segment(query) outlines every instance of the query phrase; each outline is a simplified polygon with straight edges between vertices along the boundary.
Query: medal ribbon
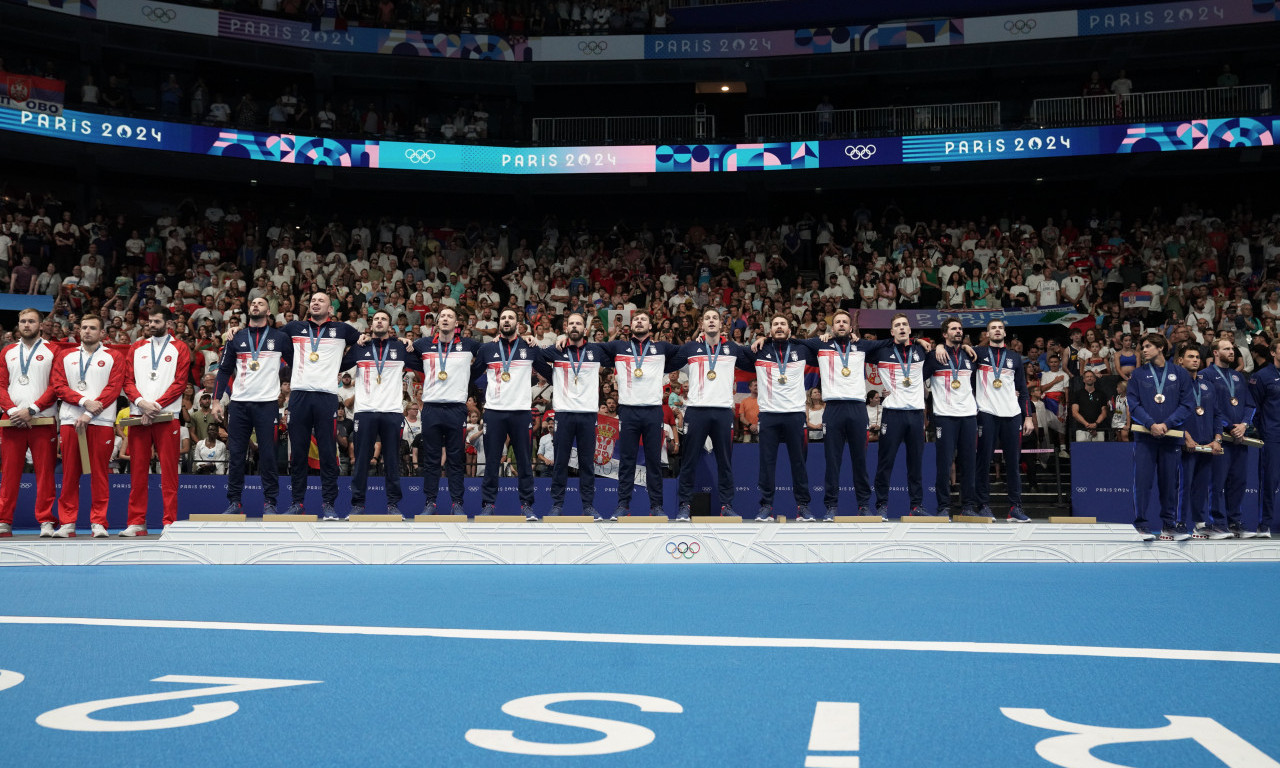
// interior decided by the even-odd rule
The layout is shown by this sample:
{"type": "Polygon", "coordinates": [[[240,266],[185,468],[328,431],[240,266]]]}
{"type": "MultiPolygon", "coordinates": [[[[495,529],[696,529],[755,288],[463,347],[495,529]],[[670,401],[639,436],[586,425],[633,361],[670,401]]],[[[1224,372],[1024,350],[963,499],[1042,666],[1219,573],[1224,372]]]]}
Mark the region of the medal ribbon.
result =
{"type": "Polygon", "coordinates": [[[635,362],[634,367],[638,370],[642,370],[645,357],[652,342],[647,337],[644,342],[640,345],[640,350],[636,352],[634,340],[631,344],[631,348],[635,357],[635,362]]]}
{"type": "Polygon", "coordinates": [[[375,360],[376,372],[379,383],[381,379],[389,345],[389,341],[382,342],[381,356],[379,353],[379,342],[375,340],[373,346],[373,352],[375,360]]]}
{"type": "Polygon", "coordinates": [[[574,376],[574,382],[578,383],[578,378],[582,365],[583,346],[570,346],[565,349],[568,353],[569,363],[574,376]],[[574,358],[574,350],[577,350],[577,359],[574,358]]]}
{"type": "Polygon", "coordinates": [[[787,360],[789,359],[791,352],[791,343],[789,340],[784,353],[782,353],[780,348],[775,344],[775,351],[780,353],[779,356],[779,372],[782,377],[786,377],[787,367],[787,360]]]}
{"type": "Polygon", "coordinates": [[[27,378],[30,366],[35,357],[36,352],[43,340],[37,336],[37,341],[32,347],[31,354],[23,360],[23,349],[25,345],[19,341],[18,348],[20,367],[20,373],[22,377],[27,378]]]}
{"type": "Polygon", "coordinates": [[[1197,409],[1201,409],[1201,390],[1194,378],[1192,382],[1193,395],[1197,409]]]}
{"type": "Polygon", "coordinates": [[[910,379],[910,370],[909,366],[910,360],[910,351],[908,351],[905,362],[897,344],[894,344],[892,347],[895,359],[903,370],[903,379],[910,379]]]}
{"type": "Polygon", "coordinates": [[[995,370],[994,375],[996,380],[1000,380],[1003,368],[1003,363],[1006,353],[1004,347],[1000,348],[991,348],[991,355],[994,362],[994,366],[995,370]]]}
{"type": "Polygon", "coordinates": [[[159,353],[156,352],[154,341],[150,344],[152,367],[153,374],[158,370],[158,366],[161,358],[170,341],[170,337],[166,334],[164,341],[160,348],[159,353]]]}
{"type": "Polygon", "coordinates": [[[454,342],[451,341],[442,346],[440,342],[440,337],[437,332],[435,340],[435,344],[440,370],[442,373],[446,373],[448,351],[454,342]]]}
{"type": "Polygon", "coordinates": [[[317,327],[313,333],[312,321],[308,321],[307,328],[307,334],[310,341],[311,353],[318,354],[319,345],[322,338],[322,328],[317,327]]]}
{"type": "Polygon", "coordinates": [[[93,358],[100,347],[90,354],[88,363],[85,363],[82,346],[79,352],[79,363],[80,381],[87,381],[87,372],[92,363],[93,358]]]}
{"type": "Polygon", "coordinates": [[[1166,382],[1167,370],[1167,366],[1161,369],[1161,375],[1158,379],[1155,373],[1154,366],[1149,362],[1146,367],[1151,374],[1156,390],[1157,395],[1163,397],[1163,389],[1166,382]]]}
{"type": "Polygon", "coordinates": [[[1229,375],[1223,375],[1221,366],[1213,365],[1214,369],[1218,376],[1223,379],[1228,389],[1229,396],[1232,400],[1236,398],[1234,379],[1229,375]]]}
{"type": "Polygon", "coordinates": [[[845,344],[843,350],[839,342],[835,343],[836,350],[841,360],[842,368],[849,368],[849,359],[851,354],[851,350],[850,348],[853,344],[852,340],[845,344]]]}
{"type": "Polygon", "coordinates": [[[721,345],[719,337],[717,339],[716,345],[713,352],[709,339],[708,341],[704,335],[704,340],[708,352],[709,364],[709,370],[714,372],[721,349],[721,345]]]}
{"type": "Polygon", "coordinates": [[[518,343],[518,340],[512,343],[511,348],[507,349],[505,340],[499,339],[499,348],[501,357],[502,365],[501,369],[502,373],[509,373],[509,369],[514,355],[515,347],[518,343]]]}
{"type": "Polygon", "coordinates": [[[258,360],[263,336],[265,336],[265,326],[256,336],[252,329],[249,330],[249,338],[251,353],[251,357],[252,361],[257,362],[258,360]]]}
{"type": "Polygon", "coordinates": [[[959,355],[960,351],[957,347],[955,351],[954,358],[950,350],[948,351],[947,356],[951,377],[951,381],[958,381],[959,355]]]}

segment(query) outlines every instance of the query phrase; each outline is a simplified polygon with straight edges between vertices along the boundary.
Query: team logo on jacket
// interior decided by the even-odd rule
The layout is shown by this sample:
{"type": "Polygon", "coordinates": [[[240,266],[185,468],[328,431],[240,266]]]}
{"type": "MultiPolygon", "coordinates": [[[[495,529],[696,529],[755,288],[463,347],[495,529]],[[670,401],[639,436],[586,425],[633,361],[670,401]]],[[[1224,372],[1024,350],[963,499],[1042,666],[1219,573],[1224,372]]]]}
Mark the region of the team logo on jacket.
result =
{"type": "Polygon", "coordinates": [[[589,361],[594,360],[593,353],[589,350],[587,353],[587,358],[589,361]]]}
{"type": "Polygon", "coordinates": [[[273,339],[269,339],[267,343],[267,347],[269,351],[274,351],[275,347],[275,343],[273,339]]]}
{"type": "Polygon", "coordinates": [[[164,359],[165,363],[172,362],[172,356],[168,355],[166,355],[164,359]]]}
{"type": "Polygon", "coordinates": [[[393,360],[397,359],[397,354],[396,350],[392,349],[390,353],[390,358],[393,360]]]}
{"type": "Polygon", "coordinates": [[[1176,374],[1170,373],[1168,377],[1169,381],[1175,381],[1178,379],[1177,378],[1176,374]]]}
{"type": "Polygon", "coordinates": [[[1205,384],[1203,382],[1200,386],[1200,388],[1204,391],[1208,391],[1209,387],[1205,384]]]}
{"type": "Polygon", "coordinates": [[[798,356],[797,353],[793,352],[791,354],[791,360],[794,362],[798,360],[798,356]]]}
{"type": "Polygon", "coordinates": [[[98,362],[98,367],[103,368],[101,367],[105,367],[105,361],[101,360],[99,361],[98,362]]]}
{"type": "Polygon", "coordinates": [[[37,355],[36,360],[42,362],[44,359],[43,355],[37,355]]]}
{"type": "Polygon", "coordinates": [[[526,357],[526,352],[525,348],[520,350],[520,355],[521,359],[525,359],[526,357]]]}

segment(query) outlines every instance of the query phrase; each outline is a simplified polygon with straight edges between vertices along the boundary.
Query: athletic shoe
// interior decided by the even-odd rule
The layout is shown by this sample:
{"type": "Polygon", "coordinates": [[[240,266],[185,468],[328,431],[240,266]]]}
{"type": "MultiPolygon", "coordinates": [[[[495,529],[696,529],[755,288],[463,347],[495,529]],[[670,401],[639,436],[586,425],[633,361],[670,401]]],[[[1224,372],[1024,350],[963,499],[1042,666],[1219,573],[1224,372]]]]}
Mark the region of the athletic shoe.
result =
{"type": "Polygon", "coordinates": [[[70,524],[63,524],[54,531],[51,535],[52,537],[63,538],[67,538],[76,537],[76,527],[74,523],[70,524]]]}
{"type": "Polygon", "coordinates": [[[1232,538],[1233,534],[1221,526],[1217,525],[1213,525],[1206,528],[1207,538],[1214,540],[1220,540],[1232,538]]]}
{"type": "Polygon", "coordinates": [[[424,505],[422,515],[432,515],[436,514],[437,505],[433,502],[424,505]]]}
{"type": "Polygon", "coordinates": [[[597,511],[593,511],[593,522],[602,522],[606,519],[597,511]]]}
{"type": "MultiPolygon", "coordinates": [[[[618,522],[618,515],[616,511],[607,515],[601,515],[600,519],[606,522],[618,522]]],[[[655,514],[661,513],[659,509],[659,512],[655,512],[655,514]]]]}
{"type": "Polygon", "coordinates": [[[109,538],[109,533],[106,527],[100,524],[91,524],[91,534],[92,538],[109,538]]]}
{"type": "MultiPolygon", "coordinates": [[[[630,515],[629,508],[630,507],[618,506],[608,519],[615,520],[619,517],[630,515]]],[[[651,514],[661,514],[661,510],[651,510],[651,514]]]]}
{"type": "Polygon", "coordinates": [[[1069,458],[1069,456],[1066,447],[1062,447],[1058,449],[1057,457],[1064,459],[1069,458]]]}
{"type": "Polygon", "coordinates": [[[349,510],[348,515],[361,515],[365,514],[365,505],[361,504],[352,504],[349,510]]]}
{"type": "Polygon", "coordinates": [[[224,515],[241,514],[243,513],[242,503],[238,502],[231,502],[228,506],[222,513],[224,515]]]}
{"type": "Polygon", "coordinates": [[[268,503],[269,504],[264,504],[263,511],[263,516],[270,515],[276,515],[277,513],[276,505],[268,503]]]}
{"type": "Polygon", "coordinates": [[[825,511],[823,516],[821,520],[822,522],[833,523],[835,522],[835,510],[828,507],[825,511]]]}
{"type": "Polygon", "coordinates": [[[960,515],[970,517],[976,516],[972,508],[962,508],[960,515]]]}
{"type": "Polygon", "coordinates": [[[1207,529],[1202,526],[1194,529],[1191,533],[1191,540],[1206,540],[1209,538],[1207,529]]]}
{"type": "Polygon", "coordinates": [[[304,504],[291,504],[288,508],[284,514],[289,515],[299,515],[304,514],[304,504]]]}
{"type": "Polygon", "coordinates": [[[41,525],[39,537],[42,538],[48,538],[53,537],[56,529],[56,526],[51,522],[42,522],[41,525]]]}
{"type": "Polygon", "coordinates": [[[1197,522],[1195,523],[1195,527],[1197,530],[1206,528],[1207,526],[1205,522],[1201,521],[1202,522],[1197,522]]]}
{"type": "Polygon", "coordinates": [[[455,503],[451,505],[450,514],[459,515],[464,515],[465,513],[463,504],[459,503],[455,503]]]}
{"type": "Polygon", "coordinates": [[[494,514],[495,510],[495,504],[485,504],[482,508],[480,515],[483,516],[489,516],[494,514]]]}
{"type": "Polygon", "coordinates": [[[1256,537],[1256,532],[1244,529],[1241,524],[1231,525],[1230,529],[1239,539],[1250,539],[1256,537]]]}
{"type": "MultiPolygon", "coordinates": [[[[939,516],[950,517],[951,515],[950,507],[944,507],[937,510],[936,515],[939,516]]],[[[917,511],[918,508],[913,508],[910,515],[924,514],[923,510],[917,511]]]]}
{"type": "Polygon", "coordinates": [[[1174,541],[1174,532],[1171,530],[1162,530],[1158,532],[1157,538],[1162,541],[1174,541]]]}
{"type": "Polygon", "coordinates": [[[912,506],[909,512],[909,516],[922,516],[926,515],[926,513],[921,506],[912,506]]]}
{"type": "Polygon", "coordinates": [[[805,508],[803,509],[798,509],[797,518],[797,522],[815,522],[817,520],[809,509],[805,508]]]}
{"type": "Polygon", "coordinates": [[[1007,519],[1008,522],[1026,523],[1030,522],[1030,518],[1026,515],[1020,507],[1016,506],[1010,508],[1007,519]]]}
{"type": "Polygon", "coordinates": [[[723,505],[721,509],[721,516],[726,517],[737,516],[733,509],[731,505],[723,505]]]}
{"type": "Polygon", "coordinates": [[[146,526],[136,525],[129,525],[117,535],[120,537],[129,537],[146,536],[148,532],[146,526]]]}
{"type": "Polygon", "coordinates": [[[984,505],[977,511],[976,516],[992,519],[995,517],[993,512],[989,505],[984,505]]]}
{"type": "Polygon", "coordinates": [[[872,514],[871,510],[869,506],[859,506],[858,511],[859,516],[868,516],[872,514]]]}
{"type": "Polygon", "coordinates": [[[327,503],[323,503],[321,507],[320,521],[338,521],[342,518],[339,518],[333,505],[327,503]]]}
{"type": "Polygon", "coordinates": [[[691,506],[688,504],[681,504],[678,509],[676,520],[678,522],[691,522],[691,506]]]}
{"type": "Polygon", "coordinates": [[[527,506],[523,506],[521,508],[527,522],[538,522],[540,519],[533,510],[532,507],[527,506]]]}
{"type": "Polygon", "coordinates": [[[888,522],[889,518],[888,513],[889,515],[888,504],[880,505],[877,506],[875,514],[879,515],[884,522],[888,522]]]}
{"type": "MultiPolygon", "coordinates": [[[[659,506],[651,507],[650,512],[650,516],[664,516],[666,515],[664,507],[659,506]]],[[[630,515],[629,511],[621,510],[620,509],[619,514],[630,515]]]]}
{"type": "MultiPolygon", "coordinates": [[[[400,509],[395,505],[388,505],[387,510],[387,514],[397,516],[402,518],[400,519],[409,519],[402,514],[400,509]]],[[[354,508],[351,514],[355,514],[354,508]]]]}
{"type": "Polygon", "coordinates": [[[1173,533],[1173,541],[1185,541],[1190,539],[1193,536],[1184,523],[1178,523],[1175,527],[1173,533]]]}
{"type": "Polygon", "coordinates": [[[1269,526],[1261,526],[1257,527],[1256,538],[1271,539],[1271,534],[1269,526]]]}
{"type": "Polygon", "coordinates": [[[765,505],[760,508],[756,517],[755,516],[755,521],[762,522],[769,522],[774,520],[772,506],[765,505]]]}
{"type": "Polygon", "coordinates": [[[562,514],[562,507],[558,506],[552,506],[548,513],[549,516],[558,516],[562,514]]]}
{"type": "Polygon", "coordinates": [[[601,516],[599,512],[591,505],[585,505],[583,508],[583,514],[592,516],[594,520],[600,520],[601,516]]]}
{"type": "Polygon", "coordinates": [[[1146,542],[1156,540],[1159,536],[1144,527],[1135,526],[1135,529],[1142,541],[1146,542]]]}
{"type": "Polygon", "coordinates": [[[0,538],[7,538],[12,537],[12,529],[11,524],[5,523],[0,523],[0,538]]]}

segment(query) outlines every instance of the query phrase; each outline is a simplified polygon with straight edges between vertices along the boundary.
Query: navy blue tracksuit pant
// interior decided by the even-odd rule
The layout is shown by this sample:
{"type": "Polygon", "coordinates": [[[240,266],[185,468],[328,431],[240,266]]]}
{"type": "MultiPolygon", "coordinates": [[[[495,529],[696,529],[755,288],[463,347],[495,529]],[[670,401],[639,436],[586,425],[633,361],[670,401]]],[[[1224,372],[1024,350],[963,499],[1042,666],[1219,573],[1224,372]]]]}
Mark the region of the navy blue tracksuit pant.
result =
{"type": "Polygon", "coordinates": [[[618,410],[620,423],[618,440],[619,452],[619,479],[617,507],[621,510],[629,510],[634,487],[637,452],[642,441],[645,453],[646,481],[650,509],[659,512],[663,510],[663,484],[661,454],[664,439],[663,426],[663,410],[661,405],[643,406],[619,405],[618,410]]]}
{"type": "Polygon", "coordinates": [[[255,434],[257,439],[258,471],[261,477],[265,502],[269,506],[276,506],[279,490],[276,450],[276,427],[279,414],[277,400],[258,402],[232,401],[228,408],[228,452],[230,459],[228,474],[227,497],[230,502],[240,503],[243,491],[245,470],[245,461],[251,434],[255,434]]]}
{"type": "Polygon", "coordinates": [[[464,436],[467,412],[466,405],[462,403],[444,403],[424,402],[421,413],[422,429],[422,471],[427,505],[435,504],[439,496],[440,459],[442,448],[445,453],[445,473],[447,477],[449,494],[453,504],[462,505],[464,493],[465,454],[464,436]]]}
{"type": "Polygon", "coordinates": [[[906,447],[909,504],[912,509],[923,506],[922,464],[924,445],[924,412],[920,410],[886,409],[882,413],[882,432],[878,447],[877,468],[875,478],[875,490],[878,508],[888,508],[890,476],[899,446],[905,443],[906,447]]]}
{"type": "Polygon", "coordinates": [[[1213,474],[1211,494],[1212,503],[1211,507],[1214,523],[1219,525],[1238,526],[1242,525],[1241,510],[1246,484],[1248,447],[1233,443],[1223,443],[1224,453],[1213,457],[1213,474]]]}
{"type": "Polygon", "coordinates": [[[531,460],[531,411],[503,411],[488,409],[484,414],[485,432],[484,436],[485,458],[485,471],[482,486],[482,505],[494,505],[497,497],[499,471],[506,441],[509,436],[513,449],[517,471],[520,506],[532,509],[534,501],[534,487],[531,460]]]}
{"type": "Polygon", "coordinates": [[[839,477],[846,444],[851,458],[853,480],[858,508],[870,507],[871,489],[866,460],[868,433],[868,417],[865,402],[860,400],[828,400],[825,404],[823,420],[825,431],[823,443],[825,460],[824,505],[827,510],[836,510],[838,506],[839,477]]]}
{"type": "Polygon", "coordinates": [[[952,416],[941,416],[934,414],[937,433],[935,448],[936,479],[935,484],[938,514],[946,514],[950,509],[951,486],[950,473],[954,461],[961,490],[961,505],[963,510],[972,512],[976,499],[974,470],[976,447],[977,420],[975,416],[960,417],[952,416]]]}
{"type": "Polygon", "coordinates": [[[731,455],[733,419],[733,409],[727,408],[697,406],[687,408],[685,415],[686,434],[682,448],[683,454],[678,486],[679,505],[691,504],[692,499],[695,469],[704,452],[704,444],[708,436],[711,438],[718,476],[719,502],[721,506],[732,506],[735,488],[732,478],[731,455]]]}
{"type": "Polygon", "coordinates": [[[975,502],[978,507],[988,507],[990,502],[991,466],[997,446],[1002,450],[1009,499],[1011,507],[1022,507],[1020,469],[1021,433],[1024,417],[1020,415],[1001,417],[979,410],[977,416],[977,463],[975,469],[975,502]]]}
{"type": "MultiPolygon", "coordinates": [[[[1168,437],[1156,438],[1140,433],[1134,433],[1134,479],[1135,527],[1148,528],[1147,510],[1150,498],[1153,478],[1157,484],[1160,520],[1164,529],[1171,531],[1176,527],[1180,507],[1179,482],[1183,441],[1168,437]]],[[[1153,531],[1157,532],[1162,529],[1158,525],[1153,531]]]]}
{"type": "Polygon", "coordinates": [[[563,507],[567,483],[570,453],[576,442],[578,461],[581,501],[584,511],[594,506],[594,465],[596,438],[597,414],[593,412],[571,412],[559,410],[556,414],[556,421],[554,439],[554,463],[552,475],[551,494],[553,506],[563,507]]]}
{"type": "Polygon", "coordinates": [[[323,504],[335,505],[338,495],[338,468],[336,430],[336,418],[339,401],[337,394],[295,389],[290,392],[288,409],[289,421],[291,488],[292,504],[303,505],[307,488],[308,458],[311,438],[314,434],[318,450],[323,504]]]}
{"type": "Polygon", "coordinates": [[[351,485],[352,505],[363,505],[366,497],[369,464],[373,457],[375,444],[381,441],[387,502],[389,506],[398,506],[403,496],[401,485],[400,458],[400,438],[404,417],[402,413],[361,412],[354,415],[354,430],[355,452],[351,485]]]}
{"type": "Polygon", "coordinates": [[[1210,502],[1210,489],[1212,481],[1215,455],[1183,449],[1182,460],[1182,471],[1180,483],[1181,496],[1178,522],[1185,524],[1188,530],[1193,530],[1198,516],[1207,525],[1221,524],[1222,521],[1212,517],[1210,502]]]}
{"type": "Polygon", "coordinates": [[[1258,528],[1270,528],[1272,524],[1276,493],[1280,488],[1280,436],[1261,435],[1266,444],[1259,450],[1259,467],[1260,499],[1258,528]]]}
{"type": "Polygon", "coordinates": [[[775,470],[779,445],[786,445],[790,467],[795,500],[798,506],[807,507],[810,502],[810,491],[806,463],[805,412],[783,413],[761,412],[759,416],[759,454],[760,504],[761,508],[773,505],[776,488],[775,470]]]}

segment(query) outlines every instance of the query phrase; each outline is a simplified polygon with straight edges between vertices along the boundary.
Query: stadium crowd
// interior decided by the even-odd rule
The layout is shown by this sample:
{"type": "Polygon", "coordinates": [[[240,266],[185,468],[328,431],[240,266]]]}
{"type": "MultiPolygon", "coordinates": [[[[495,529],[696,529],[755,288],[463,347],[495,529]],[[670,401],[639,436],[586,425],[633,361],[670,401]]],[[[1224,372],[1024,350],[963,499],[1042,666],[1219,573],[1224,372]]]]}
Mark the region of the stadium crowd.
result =
{"type": "MultiPolygon", "coordinates": [[[[745,344],[763,336],[776,312],[790,315],[797,338],[827,334],[837,309],[978,311],[1070,306],[1063,323],[1011,329],[1010,348],[1023,354],[1037,429],[1029,440],[1068,455],[1070,443],[1081,440],[1128,440],[1131,423],[1123,394],[1139,360],[1137,346],[1144,331],[1158,330],[1175,344],[1229,339],[1245,374],[1269,363],[1268,341],[1280,335],[1280,215],[1258,216],[1244,206],[1219,213],[1190,203],[1177,212],[1068,214],[1033,221],[1026,216],[944,220],[918,218],[890,203],[875,211],[863,203],[831,215],[803,212],[772,222],[594,223],[549,215],[535,225],[474,220],[460,224],[390,215],[327,220],[277,218],[221,201],[187,199],[157,215],[74,210],[49,192],[6,195],[0,222],[0,291],[52,297],[54,309],[44,317],[40,332],[45,341],[75,341],[80,316],[96,313],[106,320],[104,343],[126,346],[144,336],[150,308],[171,307],[173,336],[192,351],[181,411],[183,472],[226,472],[228,437],[212,401],[218,362],[224,343],[246,326],[248,302],[262,296],[277,327],[304,317],[310,294],[327,291],[335,317],[365,334],[379,309],[389,314],[394,335],[410,342],[432,336],[438,311],[453,307],[464,336],[493,341],[502,309],[517,311],[521,336],[554,345],[570,312],[584,314],[590,341],[626,340],[632,311],[649,311],[656,340],[681,343],[694,338],[703,309],[719,309],[728,339],[745,344]]],[[[401,444],[377,449],[401,451],[411,473],[421,467],[420,375],[404,371],[401,444]]],[[[534,469],[548,470],[555,405],[551,385],[534,372],[534,469]]],[[[671,372],[664,388],[665,457],[680,454],[688,378],[671,372]]],[[[483,472],[483,395],[473,385],[467,403],[467,473],[483,472]]],[[[736,396],[735,440],[754,441],[760,428],[756,384],[743,381],[736,396]]],[[[353,471],[351,370],[342,373],[338,442],[343,473],[353,471]]],[[[823,440],[823,395],[814,375],[806,407],[808,439],[823,440]]],[[[607,370],[600,376],[600,414],[617,415],[617,385],[607,370]]],[[[881,414],[878,381],[870,370],[868,412],[874,441],[881,414]]],[[[131,457],[119,426],[112,465],[125,472],[131,457]]],[[[278,430],[288,430],[287,382],[280,397],[278,430]]],[[[275,462],[285,465],[289,441],[280,439],[275,462]]],[[[966,330],[967,342],[984,343],[981,327],[966,330]]],[[[14,340],[14,324],[0,328],[5,344],[14,340]]],[[[117,419],[128,417],[129,405],[122,399],[117,419]]],[[[512,446],[500,459],[506,473],[512,446]]]]}

